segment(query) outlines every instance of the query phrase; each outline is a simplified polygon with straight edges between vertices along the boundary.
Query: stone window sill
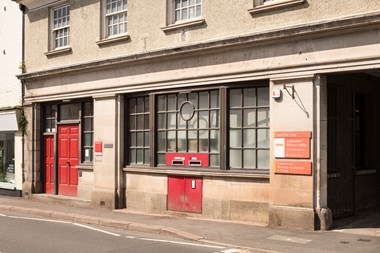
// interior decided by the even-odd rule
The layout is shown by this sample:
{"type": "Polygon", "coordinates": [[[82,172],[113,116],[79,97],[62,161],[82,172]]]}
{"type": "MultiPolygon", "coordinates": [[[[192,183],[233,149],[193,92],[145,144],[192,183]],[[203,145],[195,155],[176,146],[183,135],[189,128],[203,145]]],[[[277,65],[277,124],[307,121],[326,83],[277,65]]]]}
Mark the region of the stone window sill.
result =
{"type": "Polygon", "coordinates": [[[119,35],[121,36],[117,36],[105,38],[101,40],[96,42],[96,43],[98,46],[102,46],[107,44],[118,43],[116,42],[126,41],[130,40],[130,35],[119,35]]]}
{"type": "Polygon", "coordinates": [[[254,8],[247,10],[252,14],[253,14],[261,12],[270,11],[275,9],[291,7],[297,5],[303,4],[306,1],[304,0],[276,0],[278,1],[268,2],[261,5],[255,6],[254,8]]]}
{"type": "Polygon", "coordinates": [[[45,51],[45,55],[48,56],[46,57],[53,56],[61,54],[67,53],[72,51],[71,47],[66,47],[64,48],[60,48],[56,49],[46,52],[45,51]]]}
{"type": "Polygon", "coordinates": [[[188,27],[199,26],[205,23],[205,20],[203,19],[197,19],[195,20],[185,21],[172,24],[169,25],[165,27],[160,28],[165,32],[167,32],[179,29],[187,28],[188,27]]]}

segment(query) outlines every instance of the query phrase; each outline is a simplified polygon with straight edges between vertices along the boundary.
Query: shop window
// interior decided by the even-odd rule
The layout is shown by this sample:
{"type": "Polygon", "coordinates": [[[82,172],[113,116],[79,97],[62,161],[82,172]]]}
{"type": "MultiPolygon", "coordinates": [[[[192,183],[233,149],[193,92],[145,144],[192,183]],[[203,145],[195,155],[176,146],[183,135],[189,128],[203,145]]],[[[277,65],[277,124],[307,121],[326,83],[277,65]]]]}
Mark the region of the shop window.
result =
{"type": "Polygon", "coordinates": [[[46,105],[44,108],[44,126],[45,132],[56,132],[56,118],[57,106],[55,105],[46,105]]]}
{"type": "Polygon", "coordinates": [[[7,184],[11,185],[9,186],[14,186],[15,182],[15,164],[14,162],[15,148],[14,144],[15,140],[15,134],[13,133],[1,133],[0,131],[0,180],[1,186],[5,186],[7,184]]]}
{"type": "Polygon", "coordinates": [[[92,162],[93,160],[93,136],[94,132],[93,123],[93,103],[91,102],[85,102],[87,103],[83,103],[82,110],[82,158],[82,162],[92,162]]]}
{"type": "Polygon", "coordinates": [[[157,160],[159,165],[166,165],[166,153],[209,153],[209,159],[210,167],[214,167],[219,165],[219,160],[220,140],[219,135],[220,131],[219,126],[219,91],[204,91],[200,92],[196,92],[176,94],[161,95],[157,96],[157,139],[158,145],[157,160]]]}
{"type": "Polygon", "coordinates": [[[150,164],[150,145],[149,114],[149,96],[145,96],[141,97],[133,98],[129,99],[129,160],[130,164],[150,164]]]}
{"type": "Polygon", "coordinates": [[[229,146],[230,153],[229,157],[231,169],[269,169],[269,91],[267,87],[263,87],[259,88],[231,89],[229,93],[229,146]]]}
{"type": "Polygon", "coordinates": [[[202,161],[198,167],[206,167],[224,170],[253,170],[267,173],[269,169],[270,147],[270,128],[269,87],[262,82],[256,84],[244,83],[234,85],[234,89],[227,86],[206,90],[190,90],[186,91],[150,94],[150,96],[132,97],[128,98],[126,105],[127,115],[125,122],[128,127],[126,154],[128,158],[127,164],[132,166],[138,164],[162,167],[166,166],[193,167],[195,163],[190,164],[189,159],[202,161]],[[202,165],[206,159],[207,165],[202,165]]]}

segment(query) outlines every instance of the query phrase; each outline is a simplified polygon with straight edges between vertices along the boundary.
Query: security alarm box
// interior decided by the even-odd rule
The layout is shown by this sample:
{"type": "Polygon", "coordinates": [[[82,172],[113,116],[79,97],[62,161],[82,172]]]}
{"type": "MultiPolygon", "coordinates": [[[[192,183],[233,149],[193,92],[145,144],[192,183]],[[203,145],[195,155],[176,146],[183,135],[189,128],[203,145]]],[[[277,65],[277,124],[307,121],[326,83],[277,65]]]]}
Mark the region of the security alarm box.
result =
{"type": "Polygon", "coordinates": [[[167,153],[166,156],[166,165],[169,166],[191,167],[207,167],[209,166],[208,155],[209,154],[191,153],[193,154],[185,153],[167,153]]]}

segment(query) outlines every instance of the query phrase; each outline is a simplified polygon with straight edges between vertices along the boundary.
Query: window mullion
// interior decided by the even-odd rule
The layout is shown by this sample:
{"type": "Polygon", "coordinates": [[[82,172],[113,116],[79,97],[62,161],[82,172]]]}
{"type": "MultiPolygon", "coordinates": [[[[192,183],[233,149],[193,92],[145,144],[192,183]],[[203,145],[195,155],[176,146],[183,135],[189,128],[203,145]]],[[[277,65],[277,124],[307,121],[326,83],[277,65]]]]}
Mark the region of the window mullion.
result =
{"type": "Polygon", "coordinates": [[[221,87],[219,96],[220,104],[219,102],[220,108],[220,124],[219,122],[220,130],[220,136],[219,134],[220,141],[220,145],[219,149],[220,155],[220,169],[222,170],[226,170],[228,169],[229,159],[228,150],[227,148],[229,145],[228,141],[229,137],[228,130],[229,122],[229,118],[227,117],[228,109],[228,98],[227,100],[228,93],[226,87],[221,87]]]}

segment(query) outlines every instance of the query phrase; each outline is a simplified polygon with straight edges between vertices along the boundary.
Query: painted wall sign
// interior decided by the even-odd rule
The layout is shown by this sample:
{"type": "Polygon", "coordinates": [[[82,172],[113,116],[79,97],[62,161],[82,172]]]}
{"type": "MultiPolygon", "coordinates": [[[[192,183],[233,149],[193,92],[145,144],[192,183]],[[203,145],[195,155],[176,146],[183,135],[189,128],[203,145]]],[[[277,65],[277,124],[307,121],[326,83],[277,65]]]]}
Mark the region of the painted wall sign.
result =
{"type": "Polygon", "coordinates": [[[310,158],[310,146],[311,132],[305,132],[275,132],[274,147],[274,157],[277,158],[310,158]]]}
{"type": "Polygon", "coordinates": [[[102,145],[102,142],[95,142],[95,156],[102,156],[102,147],[103,149],[102,145]]]}
{"type": "Polygon", "coordinates": [[[274,172],[277,174],[286,174],[305,175],[311,175],[312,173],[312,162],[296,161],[275,161],[274,164],[274,172]]]}

